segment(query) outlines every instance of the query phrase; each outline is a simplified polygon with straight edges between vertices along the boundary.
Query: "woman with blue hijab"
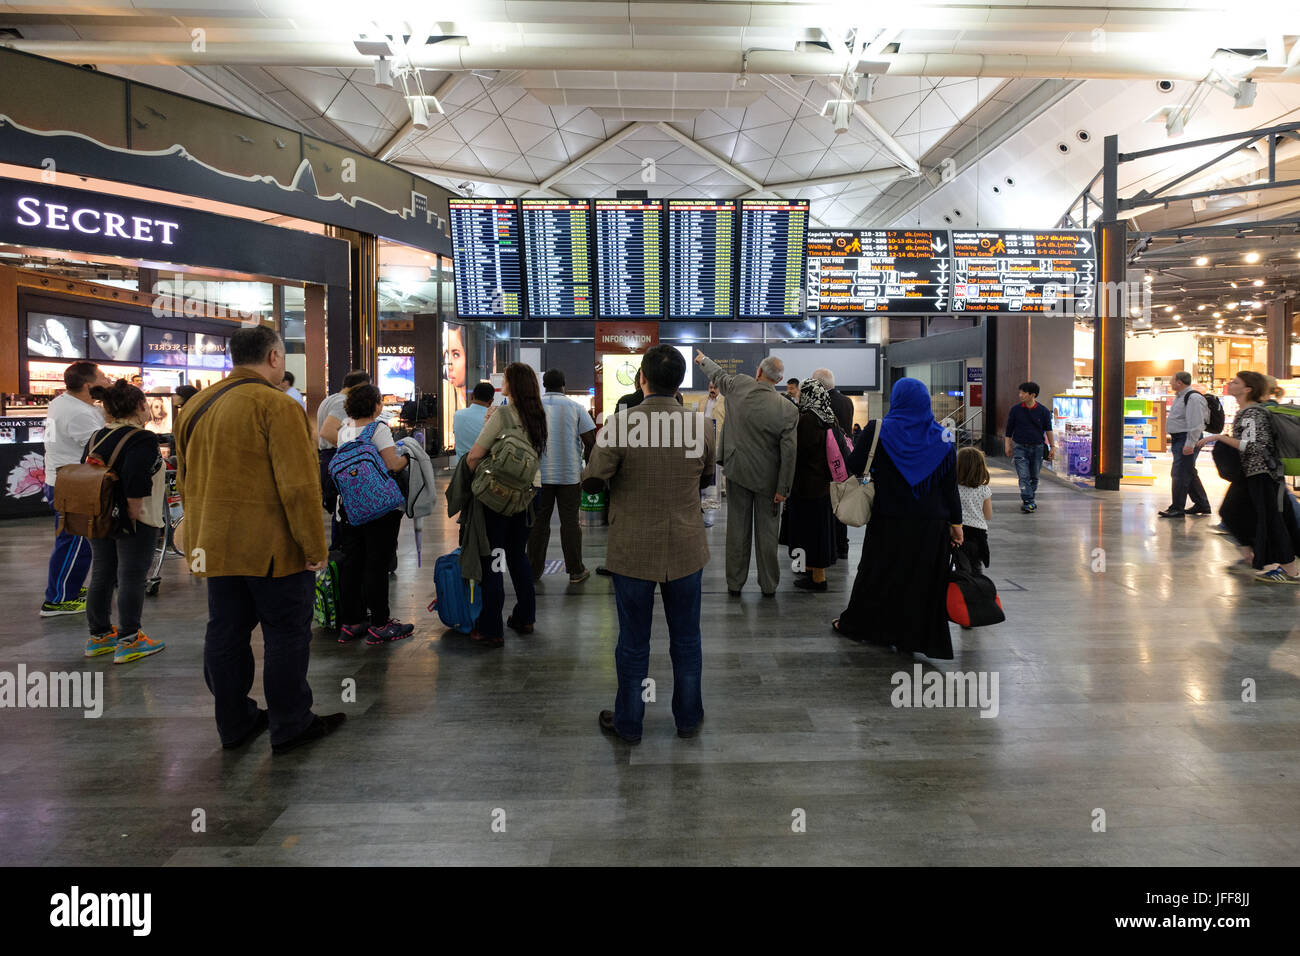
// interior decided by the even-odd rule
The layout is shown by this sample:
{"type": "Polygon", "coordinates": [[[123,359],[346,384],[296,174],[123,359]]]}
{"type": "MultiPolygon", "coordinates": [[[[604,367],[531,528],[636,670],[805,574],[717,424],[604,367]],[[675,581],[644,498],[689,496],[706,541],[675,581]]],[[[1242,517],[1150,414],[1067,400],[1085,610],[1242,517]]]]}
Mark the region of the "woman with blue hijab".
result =
{"type": "Polygon", "coordinates": [[[951,548],[962,543],[962,510],[956,482],[955,444],[934,419],[928,387],[914,378],[902,378],[892,388],[888,415],[866,427],[846,465],[853,474],[863,473],[875,432],[879,428],[879,440],[870,474],[876,489],[871,521],[867,525],[862,554],[848,607],[831,626],[845,637],[896,647],[900,652],[919,652],[932,659],[953,659],[946,607],[951,548]]]}

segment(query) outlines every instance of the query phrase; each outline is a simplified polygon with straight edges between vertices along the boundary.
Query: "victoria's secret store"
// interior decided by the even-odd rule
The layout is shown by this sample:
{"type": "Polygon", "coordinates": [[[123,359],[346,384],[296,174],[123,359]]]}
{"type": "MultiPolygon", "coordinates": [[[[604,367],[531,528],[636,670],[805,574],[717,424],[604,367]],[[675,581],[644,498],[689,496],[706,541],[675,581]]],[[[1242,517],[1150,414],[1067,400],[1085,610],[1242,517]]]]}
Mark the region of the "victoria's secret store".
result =
{"type": "Polygon", "coordinates": [[[324,391],[327,326],[339,321],[345,337],[348,319],[349,247],[343,240],[195,209],[26,180],[0,178],[0,476],[4,481],[0,517],[49,513],[41,500],[46,405],[63,387],[63,370],[74,360],[91,360],[113,377],[136,382],[148,396],[152,430],[169,434],[175,411],[175,389],[183,384],[203,388],[230,373],[229,338],[242,324],[271,323],[285,336],[302,390],[324,391]]]}

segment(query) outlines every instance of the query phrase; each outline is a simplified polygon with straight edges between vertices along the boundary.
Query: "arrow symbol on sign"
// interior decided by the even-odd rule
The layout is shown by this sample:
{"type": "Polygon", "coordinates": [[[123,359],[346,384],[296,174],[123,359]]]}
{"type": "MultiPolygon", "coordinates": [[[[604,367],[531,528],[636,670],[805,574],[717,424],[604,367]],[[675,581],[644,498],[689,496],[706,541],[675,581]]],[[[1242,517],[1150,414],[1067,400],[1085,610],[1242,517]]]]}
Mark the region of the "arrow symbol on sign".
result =
{"type": "Polygon", "coordinates": [[[1083,248],[1083,252],[1086,254],[1091,251],[1092,246],[1086,235],[1084,236],[1080,236],[1080,242],[1083,248]]]}
{"type": "Polygon", "coordinates": [[[935,253],[941,253],[945,251],[946,245],[941,238],[936,237],[936,238],[932,240],[932,248],[935,253]]]}
{"type": "Polygon", "coordinates": [[[946,298],[940,298],[936,300],[936,309],[939,311],[943,311],[946,306],[946,298]]]}

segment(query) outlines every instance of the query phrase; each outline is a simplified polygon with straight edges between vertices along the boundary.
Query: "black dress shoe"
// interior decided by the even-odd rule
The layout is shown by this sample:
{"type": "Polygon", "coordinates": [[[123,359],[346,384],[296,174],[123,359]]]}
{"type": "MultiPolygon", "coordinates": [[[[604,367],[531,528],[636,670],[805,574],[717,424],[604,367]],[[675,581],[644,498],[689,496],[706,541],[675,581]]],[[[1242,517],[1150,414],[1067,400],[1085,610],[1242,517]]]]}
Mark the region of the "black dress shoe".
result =
{"type": "Polygon", "coordinates": [[[599,717],[599,724],[602,731],[609,734],[616,736],[621,740],[629,744],[636,744],[640,742],[640,737],[632,738],[628,738],[617,732],[614,726],[612,711],[605,710],[600,712],[599,717]]]}
{"type": "Polygon", "coordinates": [[[534,632],[534,624],[520,624],[515,622],[512,616],[508,616],[506,625],[521,635],[528,635],[534,632]]]}
{"type": "Polygon", "coordinates": [[[684,739],[690,739],[698,736],[702,726],[703,720],[703,715],[701,715],[701,719],[691,730],[677,729],[677,737],[684,739]]]}
{"type": "Polygon", "coordinates": [[[762,592],[763,597],[770,598],[775,598],[775,592],[767,592],[762,592]]]}
{"type": "Polygon", "coordinates": [[[1210,516],[1213,512],[1211,508],[1199,509],[1193,509],[1186,511],[1186,514],[1190,516],[1210,516]]]}
{"type": "Polygon", "coordinates": [[[612,572],[609,571],[606,567],[602,566],[598,566],[595,572],[599,575],[606,576],[612,576],[612,572]]]}
{"type": "Polygon", "coordinates": [[[822,592],[828,590],[828,582],[824,580],[820,582],[816,582],[810,577],[797,579],[794,583],[797,588],[818,592],[822,592]]]}
{"type": "Polygon", "coordinates": [[[313,720],[304,731],[284,742],[273,745],[273,754],[280,755],[287,753],[301,746],[329,735],[346,721],[346,713],[336,713],[322,716],[313,714],[313,720]]]}
{"type": "Polygon", "coordinates": [[[269,719],[268,710],[258,709],[253,725],[238,739],[232,742],[223,744],[224,749],[231,750],[239,748],[245,745],[265,731],[269,725],[269,719]]]}
{"type": "Polygon", "coordinates": [[[741,594],[741,590],[737,589],[729,589],[728,592],[730,596],[735,597],[739,597],[741,594]]]}
{"type": "Polygon", "coordinates": [[[1177,510],[1170,508],[1165,510],[1158,512],[1159,517],[1166,518],[1186,517],[1186,512],[1182,510],[1177,510]]]}

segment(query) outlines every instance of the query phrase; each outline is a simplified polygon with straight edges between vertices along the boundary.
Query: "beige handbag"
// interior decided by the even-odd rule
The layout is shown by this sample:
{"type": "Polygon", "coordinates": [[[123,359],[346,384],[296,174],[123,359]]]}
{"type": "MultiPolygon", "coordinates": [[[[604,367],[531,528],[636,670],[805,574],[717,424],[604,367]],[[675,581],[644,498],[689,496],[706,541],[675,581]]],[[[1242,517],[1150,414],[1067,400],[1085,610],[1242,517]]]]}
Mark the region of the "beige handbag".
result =
{"type": "Polygon", "coordinates": [[[874,499],[875,487],[869,478],[882,424],[877,422],[864,472],[865,478],[861,480],[852,474],[846,481],[830,484],[830,493],[833,512],[839,521],[849,527],[863,527],[870,521],[874,499]]]}

